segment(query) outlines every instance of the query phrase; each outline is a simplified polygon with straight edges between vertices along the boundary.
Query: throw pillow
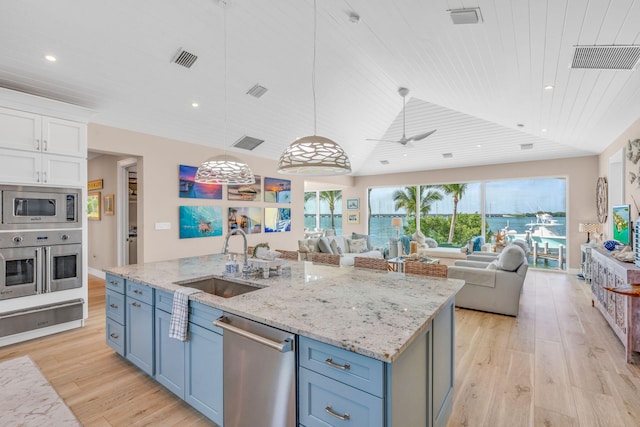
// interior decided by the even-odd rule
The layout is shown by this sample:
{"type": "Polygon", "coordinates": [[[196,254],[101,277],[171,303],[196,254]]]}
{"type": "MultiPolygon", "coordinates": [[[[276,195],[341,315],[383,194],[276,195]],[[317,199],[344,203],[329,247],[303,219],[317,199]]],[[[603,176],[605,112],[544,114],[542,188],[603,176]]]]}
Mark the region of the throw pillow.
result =
{"type": "Polygon", "coordinates": [[[498,269],[498,262],[497,260],[493,260],[493,261],[489,263],[486,267],[486,269],[490,270],[494,270],[498,269]]]}
{"type": "Polygon", "coordinates": [[[351,253],[360,253],[367,252],[368,250],[367,241],[364,239],[352,239],[349,245],[350,247],[351,253]]]}
{"type": "Polygon", "coordinates": [[[430,248],[437,248],[438,246],[438,244],[436,240],[432,238],[427,237],[424,239],[424,243],[430,248]]]}
{"type": "Polygon", "coordinates": [[[326,237],[320,237],[318,241],[318,247],[320,252],[329,254],[333,254],[333,252],[330,245],[329,239],[326,237]]]}
{"type": "Polygon", "coordinates": [[[343,253],[342,249],[339,247],[337,242],[335,241],[337,240],[331,240],[330,245],[331,251],[332,249],[333,254],[338,254],[342,255],[343,253]]]}
{"type": "Polygon", "coordinates": [[[520,247],[516,245],[507,245],[503,250],[497,257],[497,263],[498,269],[512,272],[517,270],[520,266],[526,259],[524,251],[520,247]]]}
{"type": "Polygon", "coordinates": [[[515,239],[511,244],[517,245],[518,246],[522,248],[526,255],[529,251],[530,252],[529,246],[525,240],[521,239],[515,239]]]}
{"type": "Polygon", "coordinates": [[[418,233],[417,231],[411,236],[413,241],[415,241],[419,244],[421,245],[425,243],[426,239],[424,235],[421,234],[423,233],[418,233]]]}
{"type": "MultiPolygon", "coordinates": [[[[365,234],[361,234],[353,232],[352,233],[352,239],[365,239],[367,248],[371,248],[372,247],[371,245],[370,236],[365,234]]],[[[352,250],[351,250],[351,252],[356,252],[352,250]]]]}
{"type": "Polygon", "coordinates": [[[317,238],[313,238],[315,239],[307,239],[307,245],[309,248],[311,253],[312,252],[319,252],[318,241],[320,240],[317,238]]]}
{"type": "Polygon", "coordinates": [[[306,241],[304,240],[298,240],[298,251],[302,253],[306,253],[310,252],[310,249],[306,243],[306,241]]]}

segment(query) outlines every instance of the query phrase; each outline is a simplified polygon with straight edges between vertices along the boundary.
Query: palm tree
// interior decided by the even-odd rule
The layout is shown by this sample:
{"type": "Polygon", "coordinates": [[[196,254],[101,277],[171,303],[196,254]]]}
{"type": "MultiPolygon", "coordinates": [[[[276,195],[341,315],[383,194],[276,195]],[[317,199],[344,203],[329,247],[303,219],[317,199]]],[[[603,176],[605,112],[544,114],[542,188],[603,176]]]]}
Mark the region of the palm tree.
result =
{"type": "MultiPolygon", "coordinates": [[[[425,215],[430,212],[432,203],[439,200],[442,200],[442,195],[439,191],[430,189],[431,186],[414,186],[410,187],[406,187],[402,190],[396,190],[392,195],[394,202],[394,208],[396,211],[403,208],[407,211],[406,217],[416,216],[416,192],[419,187],[420,199],[420,211],[421,215],[425,215]],[[425,194],[423,193],[427,190],[425,194]]],[[[419,230],[419,226],[416,223],[416,230],[419,230]]]]}
{"type": "Polygon", "coordinates": [[[328,191],[319,191],[319,199],[323,201],[327,202],[330,212],[331,228],[335,230],[334,218],[334,214],[335,206],[336,202],[341,200],[342,195],[341,194],[341,190],[332,190],[328,191]]]}
{"type": "Polygon", "coordinates": [[[453,200],[453,212],[451,220],[450,229],[448,239],[448,243],[452,243],[454,234],[456,220],[457,214],[457,208],[458,202],[462,199],[463,195],[467,188],[467,184],[444,184],[437,186],[447,195],[451,195],[453,200]]]}

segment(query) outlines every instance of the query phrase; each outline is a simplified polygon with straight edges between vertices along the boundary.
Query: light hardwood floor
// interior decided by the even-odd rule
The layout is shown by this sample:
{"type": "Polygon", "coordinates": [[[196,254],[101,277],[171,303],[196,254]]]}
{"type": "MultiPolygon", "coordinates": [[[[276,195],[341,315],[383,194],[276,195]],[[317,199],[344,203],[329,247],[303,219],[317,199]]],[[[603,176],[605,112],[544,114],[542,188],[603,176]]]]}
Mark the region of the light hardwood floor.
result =
{"type": "MultiPolygon", "coordinates": [[[[598,311],[592,307],[588,285],[569,274],[529,270],[523,291],[520,315],[516,318],[460,309],[456,309],[456,374],[453,412],[448,426],[640,426],[640,368],[625,363],[623,347],[598,311]]],[[[34,360],[57,391],[85,426],[172,425],[188,426],[213,425],[198,413],[112,351],[105,343],[104,280],[89,276],[89,318],[85,327],[41,339],[0,348],[0,361],[28,354],[34,360]]]]}

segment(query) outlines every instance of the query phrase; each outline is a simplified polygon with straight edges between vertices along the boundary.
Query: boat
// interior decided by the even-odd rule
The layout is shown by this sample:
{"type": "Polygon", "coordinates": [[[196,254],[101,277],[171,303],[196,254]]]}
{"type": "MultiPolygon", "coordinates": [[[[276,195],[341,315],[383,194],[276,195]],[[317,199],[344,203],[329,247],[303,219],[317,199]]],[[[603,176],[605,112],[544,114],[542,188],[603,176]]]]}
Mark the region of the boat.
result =
{"type": "Polygon", "coordinates": [[[517,238],[526,240],[530,246],[537,242],[539,246],[543,248],[546,246],[551,249],[556,249],[562,246],[566,249],[566,235],[560,235],[553,229],[565,225],[561,223],[550,214],[546,213],[536,214],[536,221],[525,224],[529,228],[523,233],[519,233],[515,230],[509,228],[509,222],[502,231],[511,242],[517,238]]]}

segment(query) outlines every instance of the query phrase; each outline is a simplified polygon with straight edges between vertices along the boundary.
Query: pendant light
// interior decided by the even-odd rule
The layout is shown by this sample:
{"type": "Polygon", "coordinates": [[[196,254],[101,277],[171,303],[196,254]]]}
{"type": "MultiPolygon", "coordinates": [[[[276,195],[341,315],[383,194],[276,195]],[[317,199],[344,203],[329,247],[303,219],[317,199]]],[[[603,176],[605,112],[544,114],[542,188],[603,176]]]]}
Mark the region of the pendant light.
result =
{"type": "Polygon", "coordinates": [[[349,158],[340,145],[330,139],[316,135],[316,103],[315,80],[316,56],[317,12],[316,0],[314,0],[314,34],[313,57],[312,83],[314,120],[314,135],[300,138],[291,143],[287,149],[281,155],[278,166],[278,172],[283,174],[324,176],[348,174],[351,170],[349,158]]]}
{"type": "MultiPolygon", "coordinates": [[[[255,178],[252,171],[246,163],[235,157],[225,154],[212,157],[201,163],[197,170],[194,178],[195,182],[210,184],[255,184],[255,178]]],[[[227,1],[223,0],[218,3],[224,10],[224,21],[223,25],[224,31],[224,131],[223,138],[226,138],[227,128],[227,25],[227,1]]]]}

